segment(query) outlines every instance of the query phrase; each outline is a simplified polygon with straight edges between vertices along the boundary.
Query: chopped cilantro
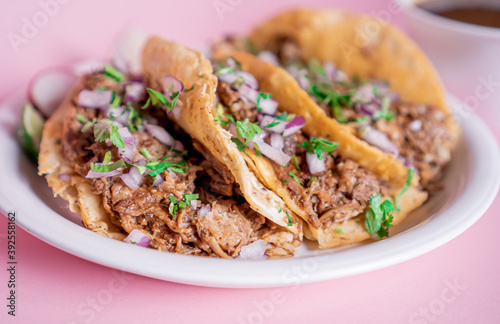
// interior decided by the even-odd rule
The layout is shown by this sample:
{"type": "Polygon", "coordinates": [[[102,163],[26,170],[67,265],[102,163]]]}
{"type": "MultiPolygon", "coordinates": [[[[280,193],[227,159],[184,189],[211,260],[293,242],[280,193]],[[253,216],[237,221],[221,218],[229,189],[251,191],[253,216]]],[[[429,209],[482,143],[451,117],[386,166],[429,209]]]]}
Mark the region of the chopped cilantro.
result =
{"type": "Polygon", "coordinates": [[[115,170],[123,166],[125,166],[125,162],[121,159],[111,164],[99,164],[91,163],[91,170],[95,171],[96,172],[107,172],[115,170]]]}
{"type": "Polygon", "coordinates": [[[341,107],[337,105],[332,107],[332,111],[335,118],[339,123],[347,123],[348,121],[348,119],[347,118],[343,116],[343,111],[341,107]]]}
{"type": "Polygon", "coordinates": [[[223,120],[224,115],[225,117],[224,111],[224,107],[220,103],[216,106],[215,110],[215,114],[214,119],[219,125],[224,126],[230,123],[226,120],[223,120]]]}
{"type": "Polygon", "coordinates": [[[414,172],[414,170],[410,168],[407,175],[407,179],[405,184],[403,188],[396,198],[395,201],[396,201],[397,211],[400,211],[401,207],[401,199],[404,194],[410,186],[411,184],[414,172]]]}
{"type": "Polygon", "coordinates": [[[371,120],[369,116],[364,116],[356,118],[355,122],[359,124],[367,122],[370,122],[371,120]]]}
{"type": "Polygon", "coordinates": [[[315,176],[314,176],[310,178],[310,182],[313,182],[317,180],[318,178],[315,176]]]}
{"type": "Polygon", "coordinates": [[[277,119],[276,117],[271,123],[263,127],[266,128],[271,128],[275,126],[280,124],[280,123],[277,119]]]}
{"type": "Polygon", "coordinates": [[[395,118],[395,114],[394,113],[389,111],[390,104],[391,102],[390,98],[387,96],[383,98],[381,106],[381,110],[376,112],[374,115],[374,119],[377,120],[382,118],[387,120],[389,121],[395,118]]]}
{"type": "Polygon", "coordinates": [[[287,211],[286,214],[288,219],[288,223],[287,225],[289,226],[293,226],[293,221],[291,217],[287,211]]]}
{"type": "Polygon", "coordinates": [[[142,155],[146,158],[148,159],[152,158],[152,154],[149,151],[147,147],[141,147],[139,150],[142,155]]]}
{"type": "Polygon", "coordinates": [[[133,245],[137,244],[137,242],[133,241],[131,241],[129,242],[133,245]]]}
{"type": "Polygon", "coordinates": [[[189,206],[193,200],[195,200],[199,199],[199,194],[184,194],[184,199],[187,205],[189,206]]]}
{"type": "Polygon", "coordinates": [[[187,89],[184,89],[184,93],[192,91],[194,89],[195,85],[193,84],[191,88],[187,89]]]}
{"type": "Polygon", "coordinates": [[[118,131],[118,127],[114,125],[112,121],[108,119],[103,119],[98,122],[94,127],[94,136],[97,141],[102,142],[109,138],[115,146],[120,148],[124,148],[124,143],[118,131]]]}
{"type": "MultiPolygon", "coordinates": [[[[146,167],[150,169],[149,175],[151,176],[155,176],[165,171],[166,169],[178,166],[182,166],[186,165],[187,161],[175,162],[170,162],[166,161],[162,162],[156,161],[153,161],[146,163],[146,167]]],[[[174,169],[179,170],[179,168],[174,169]]],[[[184,171],[185,170],[181,169],[180,170],[184,171]]]]}
{"type": "Polygon", "coordinates": [[[76,119],[80,122],[84,124],[88,122],[87,118],[80,114],[77,114],[76,117],[76,119]]]}
{"type": "Polygon", "coordinates": [[[285,187],[288,183],[288,181],[284,181],[283,184],[285,187]]]}
{"type": "Polygon", "coordinates": [[[235,69],[233,67],[229,67],[229,66],[227,67],[223,67],[221,68],[215,73],[217,76],[222,75],[233,73],[235,72],[235,69]]]}
{"type": "Polygon", "coordinates": [[[306,151],[311,154],[317,154],[318,158],[322,160],[323,154],[323,152],[328,153],[330,153],[336,149],[339,145],[338,143],[329,141],[321,137],[310,137],[310,141],[309,142],[305,141],[301,144],[297,144],[301,147],[306,148],[306,151]]]}
{"type": "Polygon", "coordinates": [[[289,175],[303,188],[302,183],[301,185],[300,181],[293,171],[289,171],[291,172],[288,172],[288,176],[289,175]]]}
{"type": "Polygon", "coordinates": [[[261,110],[260,103],[261,99],[269,99],[271,98],[271,94],[269,93],[259,92],[258,95],[256,105],[256,109],[260,111],[261,110]]]}
{"type": "Polygon", "coordinates": [[[395,208],[392,202],[386,199],[382,204],[381,201],[381,194],[375,194],[370,199],[370,207],[366,213],[365,229],[372,235],[378,234],[376,235],[380,238],[388,235],[388,231],[391,226],[392,228],[392,214],[395,208]]]}
{"type": "MultiPolygon", "coordinates": [[[[122,98],[114,92],[113,93],[113,99],[110,105],[112,107],[116,108],[120,106],[122,102],[122,98]]],[[[117,118],[119,116],[110,116],[113,118],[117,118]]],[[[123,115],[123,112],[122,113],[123,115]]]]}
{"type": "MultiPolygon", "coordinates": [[[[150,88],[146,88],[150,96],[147,103],[145,104],[146,108],[149,106],[149,99],[150,99],[153,106],[163,106],[167,107],[167,111],[169,111],[175,106],[176,102],[179,97],[180,93],[178,92],[173,93],[170,97],[170,101],[161,93],[157,91],[150,88]]],[[[143,107],[145,110],[144,106],[143,107]]]]}
{"type": "Polygon", "coordinates": [[[104,163],[109,163],[111,160],[111,152],[109,151],[107,152],[106,153],[104,157],[103,162],[104,163]]]}
{"type": "Polygon", "coordinates": [[[106,75],[110,77],[119,82],[120,82],[124,79],[124,75],[119,71],[110,65],[105,65],[104,67],[104,71],[106,75]]]}
{"type": "Polygon", "coordinates": [[[326,76],[326,74],[324,70],[324,67],[320,64],[318,60],[314,59],[313,59],[309,61],[308,68],[311,72],[318,74],[322,76],[326,76]]]}
{"type": "Polygon", "coordinates": [[[259,157],[261,156],[261,151],[258,145],[256,144],[258,143],[254,143],[254,147],[256,152],[256,156],[259,157]]]}
{"type": "Polygon", "coordinates": [[[261,133],[263,133],[263,130],[256,124],[252,123],[247,119],[243,120],[245,121],[236,121],[236,128],[238,136],[245,139],[245,143],[250,142],[254,138],[256,134],[261,133]]]}
{"type": "Polygon", "coordinates": [[[298,163],[296,155],[293,155],[292,158],[293,163],[295,167],[298,171],[301,171],[300,165],[298,163]]]}
{"type": "Polygon", "coordinates": [[[231,141],[236,144],[238,149],[240,152],[245,150],[245,146],[240,139],[236,138],[231,138],[231,141]]]}
{"type": "Polygon", "coordinates": [[[343,235],[344,235],[344,233],[342,229],[340,228],[336,228],[334,229],[338,234],[343,235]]]}

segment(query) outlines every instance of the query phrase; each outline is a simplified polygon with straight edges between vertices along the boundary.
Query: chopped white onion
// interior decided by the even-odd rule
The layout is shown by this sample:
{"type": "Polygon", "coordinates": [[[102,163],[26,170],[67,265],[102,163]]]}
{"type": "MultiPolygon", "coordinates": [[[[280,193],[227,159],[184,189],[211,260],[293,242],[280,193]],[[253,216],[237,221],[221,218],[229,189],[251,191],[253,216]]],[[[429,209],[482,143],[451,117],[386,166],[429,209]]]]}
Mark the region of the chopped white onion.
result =
{"type": "Polygon", "coordinates": [[[245,246],[244,245],[241,249],[240,255],[236,258],[243,260],[250,260],[267,259],[268,257],[269,256],[265,255],[266,250],[267,242],[261,239],[259,239],[254,242],[245,246]]]}
{"type": "Polygon", "coordinates": [[[148,235],[137,229],[133,229],[129,234],[124,240],[124,242],[142,247],[148,247],[151,241],[151,239],[148,235]]]}
{"type": "Polygon", "coordinates": [[[129,116],[129,112],[122,107],[109,107],[104,109],[103,113],[104,112],[105,116],[114,120],[122,124],[126,124],[128,122],[129,116]]]}
{"type": "Polygon", "coordinates": [[[157,125],[145,124],[144,124],[148,132],[161,143],[167,146],[172,146],[173,144],[173,139],[169,133],[162,127],[157,125]]]}
{"type": "Polygon", "coordinates": [[[192,205],[193,209],[196,209],[198,205],[199,201],[197,200],[192,200],[191,203],[191,207],[192,205]]]}
{"type": "Polygon", "coordinates": [[[206,216],[211,210],[211,207],[209,206],[203,206],[198,210],[197,215],[198,217],[202,218],[206,216]]]}
{"type": "Polygon", "coordinates": [[[319,173],[325,171],[326,167],[324,158],[320,159],[318,158],[317,154],[313,153],[313,154],[306,152],[306,161],[310,171],[312,175],[313,174],[319,173]]]}
{"type": "Polygon", "coordinates": [[[393,154],[395,156],[399,156],[399,150],[396,145],[393,144],[385,133],[379,131],[371,127],[362,130],[362,136],[364,140],[370,144],[375,146],[387,153],[393,154]]]}
{"type": "Polygon", "coordinates": [[[119,154],[122,159],[126,162],[128,163],[132,163],[133,158],[136,152],[136,143],[135,139],[127,127],[122,127],[118,129],[118,133],[119,133],[124,143],[124,148],[119,148],[119,154]]]}
{"type": "Polygon", "coordinates": [[[111,102],[113,97],[113,91],[109,90],[102,90],[104,91],[96,90],[92,90],[84,89],[79,93],[78,100],[78,104],[83,107],[90,108],[104,108],[108,106],[111,102]]]}

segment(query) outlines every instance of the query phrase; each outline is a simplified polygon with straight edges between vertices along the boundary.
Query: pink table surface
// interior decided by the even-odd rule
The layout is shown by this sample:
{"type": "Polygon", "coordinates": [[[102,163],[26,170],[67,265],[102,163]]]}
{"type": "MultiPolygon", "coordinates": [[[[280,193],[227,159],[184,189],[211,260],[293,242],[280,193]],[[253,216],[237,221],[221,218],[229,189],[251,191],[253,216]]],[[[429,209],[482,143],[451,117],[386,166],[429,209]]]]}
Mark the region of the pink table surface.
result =
{"type": "MultiPolygon", "coordinates": [[[[395,266],[365,274],[320,283],[272,289],[213,289],[170,283],[113,270],[67,254],[35,238],[21,229],[17,231],[17,257],[19,261],[17,271],[18,291],[16,318],[8,316],[6,307],[8,271],[0,270],[0,323],[234,323],[305,323],[309,322],[330,323],[500,323],[500,261],[498,255],[500,219],[500,199],[498,195],[493,205],[475,225],[459,237],[432,252],[395,266]]],[[[287,6],[307,2],[303,1],[222,0],[218,1],[121,1],[121,7],[102,1],[25,0],[13,2],[2,1],[0,5],[0,54],[0,100],[25,87],[32,74],[45,66],[71,63],[85,58],[107,58],[110,52],[110,42],[123,27],[135,22],[149,31],[189,44],[201,44],[214,36],[230,31],[243,32],[258,19],[287,6]],[[25,19],[31,20],[42,11],[44,2],[52,15],[44,22],[42,16],[40,27],[30,35],[21,33],[25,19]],[[8,39],[13,33],[27,38],[15,48],[8,39]],[[226,9],[220,16],[215,9],[217,5],[226,9]]],[[[307,1],[309,5],[339,7],[375,13],[388,8],[388,1],[331,0],[327,1],[307,1]]],[[[6,268],[7,248],[7,219],[0,216],[0,256],[2,267],[6,268]]],[[[391,20],[404,27],[403,14],[390,15],[391,20]]],[[[495,133],[500,140],[500,128],[495,133]]]]}

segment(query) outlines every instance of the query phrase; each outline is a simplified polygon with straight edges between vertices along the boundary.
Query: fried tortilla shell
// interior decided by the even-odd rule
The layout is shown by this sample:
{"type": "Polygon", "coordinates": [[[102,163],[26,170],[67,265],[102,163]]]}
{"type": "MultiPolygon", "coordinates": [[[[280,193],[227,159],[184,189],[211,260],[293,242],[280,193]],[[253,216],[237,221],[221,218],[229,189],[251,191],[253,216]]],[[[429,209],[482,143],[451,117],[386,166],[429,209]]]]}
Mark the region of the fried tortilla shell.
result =
{"type": "MultiPolygon", "coordinates": [[[[337,149],[341,156],[354,160],[364,168],[373,172],[381,179],[388,181],[395,192],[399,193],[407,179],[408,170],[401,162],[360,140],[351,132],[344,129],[333,119],[328,118],[322,110],[316,108],[314,103],[287,72],[279,67],[261,60],[249,53],[235,51],[221,50],[214,54],[214,58],[222,60],[232,56],[241,66],[242,70],[246,71],[253,75],[259,83],[261,91],[269,92],[279,104],[279,109],[285,111],[303,116],[307,122],[303,129],[304,133],[310,136],[321,137],[338,142],[341,146],[337,149]]],[[[308,214],[292,198],[284,185],[278,178],[269,160],[262,156],[256,156],[253,150],[246,149],[246,154],[241,154],[256,176],[269,188],[282,198],[290,208],[308,224],[303,230],[307,238],[318,241],[320,248],[326,248],[349,244],[364,240],[370,237],[364,226],[365,218],[363,214],[328,228],[317,228],[308,222],[308,214]],[[340,229],[343,234],[339,234],[336,230],[340,229]]],[[[418,177],[414,176],[411,188],[403,195],[401,211],[394,214],[394,224],[399,223],[409,212],[422,205],[428,197],[427,193],[417,188],[418,184],[418,177]]]]}
{"type": "Polygon", "coordinates": [[[300,220],[285,204],[282,199],[271,190],[266,188],[249,169],[236,146],[231,140],[231,135],[219,126],[213,118],[212,111],[214,105],[217,80],[212,73],[211,62],[200,53],[154,36],[146,43],[143,54],[143,62],[144,74],[149,84],[153,89],[161,90],[161,78],[165,75],[175,75],[184,84],[186,89],[192,89],[181,96],[183,106],[178,117],[172,116],[179,125],[192,137],[204,145],[218,161],[227,167],[236,180],[243,195],[253,209],[278,225],[288,229],[295,234],[300,234],[302,225],[300,220]],[[292,219],[293,225],[289,226],[287,212],[292,219]]]}
{"type": "Polygon", "coordinates": [[[78,175],[74,175],[74,166],[63,158],[61,151],[61,144],[67,118],[71,118],[70,113],[74,107],[70,101],[84,88],[79,82],[71,91],[57,110],[46,123],[43,132],[39,158],[39,175],[45,175],[49,185],[53,189],[54,196],[58,196],[69,202],[69,208],[72,212],[79,213],[85,226],[96,233],[118,240],[123,240],[126,236],[121,232],[119,227],[113,224],[108,214],[102,206],[102,200],[101,196],[91,193],[91,185],[78,175]]]}

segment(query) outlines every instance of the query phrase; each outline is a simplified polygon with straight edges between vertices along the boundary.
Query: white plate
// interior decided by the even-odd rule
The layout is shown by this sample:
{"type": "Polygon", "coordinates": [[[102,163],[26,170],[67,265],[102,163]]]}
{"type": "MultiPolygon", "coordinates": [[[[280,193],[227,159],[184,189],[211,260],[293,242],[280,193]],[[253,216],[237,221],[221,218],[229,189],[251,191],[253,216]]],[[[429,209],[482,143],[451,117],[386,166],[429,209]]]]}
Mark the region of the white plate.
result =
{"type": "MultiPolygon", "coordinates": [[[[66,209],[67,204],[62,200],[53,198],[44,178],[38,176],[35,168],[23,154],[16,140],[15,133],[20,117],[21,95],[0,106],[0,209],[5,213],[15,210],[19,225],[40,239],[64,251],[96,263],[122,270],[159,279],[202,286],[243,288],[284,286],[332,279],[379,269],[416,257],[442,245],[463,232],[477,221],[489,207],[497,193],[500,181],[500,158],[496,142],[492,134],[478,117],[471,115],[462,123],[463,133],[452,162],[446,172],[444,181],[445,189],[433,197],[423,206],[409,215],[404,222],[395,228],[390,238],[382,241],[365,242],[347,247],[318,251],[312,243],[303,244],[297,256],[290,259],[254,261],[229,260],[179,255],[133,246],[98,235],[84,228],[78,218],[66,209]]],[[[450,106],[456,103],[456,99],[450,98],[450,106]]]]}

